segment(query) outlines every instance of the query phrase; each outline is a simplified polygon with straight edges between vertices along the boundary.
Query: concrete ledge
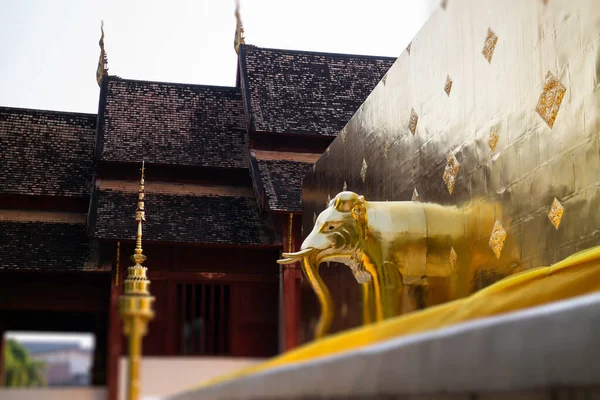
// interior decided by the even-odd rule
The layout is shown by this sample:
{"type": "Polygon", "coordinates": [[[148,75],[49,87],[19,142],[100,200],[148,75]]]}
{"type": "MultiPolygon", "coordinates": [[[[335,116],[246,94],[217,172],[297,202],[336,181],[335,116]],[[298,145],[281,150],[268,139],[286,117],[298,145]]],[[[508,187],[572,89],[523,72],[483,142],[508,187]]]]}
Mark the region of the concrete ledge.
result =
{"type": "Polygon", "coordinates": [[[532,391],[546,398],[551,388],[569,388],[600,387],[600,294],[594,294],[500,316],[483,319],[423,334],[407,336],[328,358],[282,367],[169,398],[174,400],[207,399],[226,399],[371,398],[429,395],[456,395],[486,393],[524,393],[532,391]]]}

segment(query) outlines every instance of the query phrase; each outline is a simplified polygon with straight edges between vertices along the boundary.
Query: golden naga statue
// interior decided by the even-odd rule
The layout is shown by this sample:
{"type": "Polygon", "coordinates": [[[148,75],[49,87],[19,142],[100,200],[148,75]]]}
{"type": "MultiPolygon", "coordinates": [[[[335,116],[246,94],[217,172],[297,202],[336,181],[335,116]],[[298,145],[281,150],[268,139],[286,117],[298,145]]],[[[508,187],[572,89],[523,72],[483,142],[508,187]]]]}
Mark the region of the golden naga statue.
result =
{"type": "Polygon", "coordinates": [[[303,270],[319,300],[321,308],[321,315],[315,331],[315,338],[320,338],[327,334],[333,319],[333,306],[330,292],[319,275],[319,265],[324,262],[337,262],[348,266],[361,287],[363,302],[363,320],[365,324],[389,318],[410,310],[468,295],[472,288],[465,285],[476,273],[479,265],[494,268],[494,258],[489,246],[480,244],[481,231],[491,231],[494,220],[494,211],[490,205],[483,204],[463,210],[456,207],[412,201],[371,202],[353,192],[347,191],[338,194],[318,217],[311,233],[307,236],[298,252],[283,254],[284,258],[278,261],[281,265],[301,261],[303,270]],[[436,296],[425,305],[408,304],[406,287],[423,289],[432,286],[436,287],[436,296]],[[470,255],[459,261],[459,255],[470,255]]]}

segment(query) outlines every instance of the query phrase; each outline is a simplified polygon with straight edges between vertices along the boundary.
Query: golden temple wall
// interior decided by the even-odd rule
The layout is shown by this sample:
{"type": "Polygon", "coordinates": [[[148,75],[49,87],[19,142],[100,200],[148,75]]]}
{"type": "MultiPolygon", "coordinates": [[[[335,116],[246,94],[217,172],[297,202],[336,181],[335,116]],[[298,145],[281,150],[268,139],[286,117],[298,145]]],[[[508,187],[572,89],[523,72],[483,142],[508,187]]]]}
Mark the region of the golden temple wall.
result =
{"type": "MultiPolygon", "coordinates": [[[[364,195],[367,200],[408,201],[416,195],[419,201],[458,206],[467,210],[485,202],[493,206],[482,209],[504,229],[495,233],[495,242],[489,245],[493,226],[481,226],[476,240],[488,247],[489,257],[479,262],[491,264],[499,277],[533,267],[551,264],[585,248],[600,244],[600,2],[593,0],[449,0],[436,11],[331,145],[303,181],[304,212],[303,231],[305,237],[313,227],[314,219],[325,207],[328,199],[345,189],[364,195]]],[[[357,294],[346,295],[335,272],[321,268],[336,301],[338,320],[334,327],[337,331],[353,324],[340,321],[345,315],[360,313],[357,294]]],[[[319,313],[309,288],[303,293],[304,323],[307,327],[319,313]]],[[[479,288],[496,280],[493,276],[487,283],[471,283],[472,288],[479,288]]],[[[458,254],[459,261],[469,254],[458,254]]]]}

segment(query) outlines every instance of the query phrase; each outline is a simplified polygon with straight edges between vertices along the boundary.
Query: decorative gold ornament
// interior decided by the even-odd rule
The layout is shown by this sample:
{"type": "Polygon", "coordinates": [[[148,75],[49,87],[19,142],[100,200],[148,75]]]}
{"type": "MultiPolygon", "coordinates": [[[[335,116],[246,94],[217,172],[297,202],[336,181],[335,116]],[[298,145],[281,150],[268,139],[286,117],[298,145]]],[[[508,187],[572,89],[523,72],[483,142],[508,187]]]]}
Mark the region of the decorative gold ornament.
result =
{"type": "Polygon", "coordinates": [[[338,136],[341,138],[343,144],[344,143],[345,145],[346,140],[346,136],[347,132],[345,126],[340,132],[338,136]]]}
{"type": "Polygon", "coordinates": [[[558,229],[560,224],[564,213],[564,208],[557,198],[555,197],[551,206],[550,213],[549,211],[548,217],[555,228],[557,231],[558,229]]]}
{"type": "Polygon", "coordinates": [[[147,268],[141,265],[147,259],[142,250],[142,226],[145,221],[144,198],[144,162],[142,168],[136,213],[137,230],[135,251],[132,257],[134,265],[128,268],[128,275],[124,282],[124,293],[119,299],[119,312],[123,321],[124,334],[129,337],[129,366],[127,388],[127,400],[139,400],[140,390],[140,367],[142,348],[142,337],[146,334],[149,321],[155,317],[152,307],[154,300],[149,291],[150,282],[146,276],[147,268]]]}
{"type": "Polygon", "coordinates": [[[449,75],[447,75],[446,81],[445,83],[444,90],[449,97],[451,90],[453,82],[449,75]]]}
{"type": "Polygon", "coordinates": [[[499,138],[495,125],[490,128],[490,133],[488,141],[488,144],[492,152],[496,152],[495,151],[499,138]]]}
{"type": "Polygon", "coordinates": [[[536,107],[536,111],[542,118],[550,128],[552,128],[556,118],[566,90],[563,84],[554,77],[550,71],[546,74],[544,88],[540,96],[536,107]]]}
{"type": "Polygon", "coordinates": [[[456,179],[458,175],[460,169],[460,165],[454,155],[454,154],[450,153],[447,160],[447,164],[444,171],[443,180],[450,194],[452,195],[455,184],[456,179]]]}
{"type": "Polygon", "coordinates": [[[118,287],[119,283],[120,262],[120,241],[117,242],[116,258],[116,262],[115,281],[115,287],[118,287]]]}
{"type": "Polygon", "coordinates": [[[292,244],[293,226],[293,213],[290,213],[289,216],[289,223],[288,242],[288,251],[292,251],[292,244]]]}
{"type": "Polygon", "coordinates": [[[453,271],[456,269],[457,255],[453,247],[451,247],[449,255],[449,262],[451,267],[451,271],[453,271]]]}
{"type": "Polygon", "coordinates": [[[483,48],[482,53],[485,59],[489,62],[490,64],[492,59],[496,44],[498,40],[498,38],[493,31],[489,28],[488,29],[483,48]]]}
{"type": "Polygon", "coordinates": [[[414,188],[413,191],[411,199],[411,201],[419,201],[419,195],[416,188],[414,188]]]}
{"type": "Polygon", "coordinates": [[[413,136],[415,135],[418,121],[418,116],[413,108],[412,110],[411,108],[411,113],[409,123],[409,129],[413,136]]]}
{"type": "Polygon", "coordinates": [[[239,0],[236,0],[235,16],[236,18],[236,26],[234,42],[234,48],[236,53],[239,54],[239,49],[242,44],[245,44],[244,30],[239,10],[240,6],[239,0]]]}
{"type": "Polygon", "coordinates": [[[387,139],[386,139],[384,147],[384,157],[387,158],[389,153],[389,151],[391,148],[391,142],[387,139]]]}
{"type": "Polygon", "coordinates": [[[363,182],[364,184],[366,181],[366,177],[367,169],[368,167],[365,159],[363,157],[362,167],[361,165],[360,175],[363,182]]]}
{"type": "Polygon", "coordinates": [[[101,84],[103,77],[108,75],[108,64],[107,55],[105,51],[104,44],[104,38],[103,21],[101,21],[101,37],[99,41],[100,54],[97,67],[96,78],[99,87],[101,84]]]}
{"type": "Polygon", "coordinates": [[[499,220],[496,220],[490,237],[489,244],[490,247],[494,253],[497,259],[499,259],[502,251],[507,234],[499,220]]]}

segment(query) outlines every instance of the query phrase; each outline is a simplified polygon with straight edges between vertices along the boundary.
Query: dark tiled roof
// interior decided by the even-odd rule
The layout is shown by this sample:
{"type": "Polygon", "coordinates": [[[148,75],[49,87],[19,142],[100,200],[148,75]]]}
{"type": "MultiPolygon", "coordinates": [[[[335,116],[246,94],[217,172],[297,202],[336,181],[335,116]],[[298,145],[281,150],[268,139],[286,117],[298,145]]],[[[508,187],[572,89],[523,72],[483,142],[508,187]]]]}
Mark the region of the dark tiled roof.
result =
{"type": "MultiPolygon", "coordinates": [[[[147,222],[144,226],[144,239],[157,241],[217,244],[258,245],[272,244],[273,240],[268,227],[259,215],[256,199],[242,196],[204,196],[147,193],[145,195],[145,205],[147,222]]],[[[137,199],[137,193],[126,193],[114,190],[101,190],[98,196],[97,218],[95,224],[94,237],[105,239],[135,239],[135,210],[137,199]]]]}
{"type": "Polygon", "coordinates": [[[102,149],[100,157],[104,161],[127,162],[139,162],[142,156],[148,163],[223,168],[248,168],[245,138],[243,110],[239,88],[191,85],[128,80],[110,77],[107,82],[105,107],[100,110],[100,117],[102,133],[102,149]]]}
{"type": "Polygon", "coordinates": [[[279,211],[302,212],[302,180],[312,167],[313,163],[282,160],[257,160],[259,170],[266,197],[268,209],[272,211],[279,211]]]}
{"type": "Polygon", "coordinates": [[[275,133],[301,133],[319,135],[335,135],[341,130],[395,61],[395,58],[266,49],[248,45],[243,45],[240,52],[244,88],[256,131],[275,133]]]}
{"type": "Polygon", "coordinates": [[[28,195],[45,195],[79,197],[84,197],[90,193],[93,170],[93,153],[96,119],[96,115],[0,107],[0,193],[28,195]]]}
{"type": "Polygon", "coordinates": [[[0,225],[0,269],[26,269],[49,270],[73,270],[96,269],[87,265],[91,248],[86,232],[85,224],[30,222],[10,222],[2,221],[0,225]]]}

